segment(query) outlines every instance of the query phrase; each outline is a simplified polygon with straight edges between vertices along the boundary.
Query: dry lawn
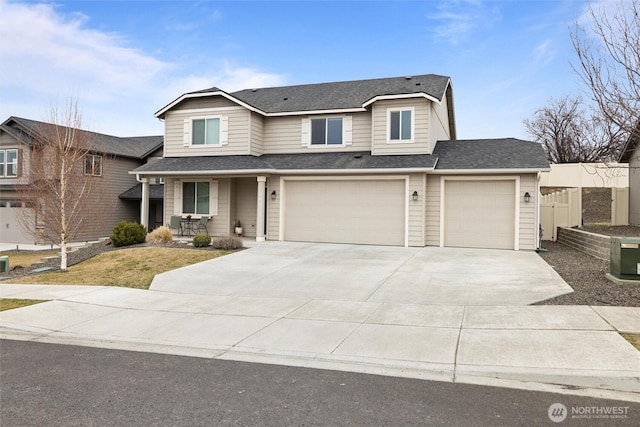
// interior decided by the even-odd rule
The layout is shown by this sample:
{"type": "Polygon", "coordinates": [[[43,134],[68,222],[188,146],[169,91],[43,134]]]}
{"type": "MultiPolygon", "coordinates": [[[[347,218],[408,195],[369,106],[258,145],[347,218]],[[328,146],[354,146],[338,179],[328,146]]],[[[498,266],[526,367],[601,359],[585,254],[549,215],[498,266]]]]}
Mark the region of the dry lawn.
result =
{"type": "Polygon", "coordinates": [[[35,263],[40,262],[42,258],[49,257],[57,256],[59,253],[59,251],[44,251],[40,252],[26,251],[17,251],[13,250],[11,251],[6,251],[0,252],[0,256],[9,256],[9,263],[11,267],[17,266],[26,267],[30,266],[35,263]]]}
{"type": "Polygon", "coordinates": [[[0,311],[4,311],[16,308],[18,308],[43,302],[45,302],[48,300],[38,300],[16,299],[0,299],[0,311]]]}
{"type": "Polygon", "coordinates": [[[142,248],[131,248],[106,252],[69,268],[67,272],[56,271],[27,276],[5,281],[4,283],[39,284],[94,285],[113,286],[143,289],[148,289],[154,276],[157,274],[218,257],[230,253],[225,251],[202,251],[190,249],[162,248],[146,247],[142,248]]]}
{"type": "Polygon", "coordinates": [[[632,344],[636,349],[640,350],[640,335],[638,334],[621,334],[624,338],[632,344]]]}

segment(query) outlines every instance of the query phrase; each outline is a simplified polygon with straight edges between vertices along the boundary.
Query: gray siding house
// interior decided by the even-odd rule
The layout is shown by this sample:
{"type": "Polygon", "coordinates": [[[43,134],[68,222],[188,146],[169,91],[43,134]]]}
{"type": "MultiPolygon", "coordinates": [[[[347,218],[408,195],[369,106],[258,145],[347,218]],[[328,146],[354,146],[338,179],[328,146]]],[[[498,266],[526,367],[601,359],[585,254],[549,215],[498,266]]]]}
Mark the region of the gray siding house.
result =
{"type": "MultiPolygon", "coordinates": [[[[91,154],[91,161],[94,166],[94,179],[104,180],[105,193],[97,203],[101,204],[103,211],[99,221],[95,221],[75,237],[76,241],[92,240],[110,235],[114,226],[121,220],[140,221],[140,203],[141,197],[135,198],[135,188],[141,188],[135,177],[128,172],[162,155],[163,136],[135,137],[118,137],[90,132],[92,138],[100,148],[100,153],[91,154]]],[[[34,204],[25,199],[31,180],[29,165],[34,154],[32,150],[34,141],[44,129],[51,129],[52,125],[45,123],[18,117],[10,117],[0,125],[0,243],[46,243],[42,237],[48,221],[33,208],[34,204]],[[34,228],[25,230],[19,218],[29,218],[34,228]]],[[[163,193],[162,185],[151,185],[154,194],[163,193]]],[[[152,205],[157,204],[157,209],[162,210],[162,200],[151,201],[152,205]]],[[[161,218],[162,212],[156,214],[161,218]]]]}
{"type": "Polygon", "coordinates": [[[410,246],[443,246],[535,250],[538,246],[538,173],[550,169],[541,145],[511,138],[484,140],[456,140],[453,91],[449,76],[426,75],[243,90],[230,93],[215,87],[182,95],[154,114],[165,123],[164,158],[131,171],[144,180],[164,178],[164,223],[173,215],[208,216],[208,233],[218,236],[231,235],[236,219],[242,222],[244,234],[260,240],[276,240],[410,246]]]}

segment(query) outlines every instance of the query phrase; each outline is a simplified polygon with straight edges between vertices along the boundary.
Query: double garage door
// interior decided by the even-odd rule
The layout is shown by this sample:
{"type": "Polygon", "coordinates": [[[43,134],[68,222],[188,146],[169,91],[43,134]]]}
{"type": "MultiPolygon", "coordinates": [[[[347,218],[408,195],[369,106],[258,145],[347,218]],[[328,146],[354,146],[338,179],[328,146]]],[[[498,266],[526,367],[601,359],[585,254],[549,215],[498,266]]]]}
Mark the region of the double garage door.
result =
{"type": "Polygon", "coordinates": [[[444,246],[455,247],[510,249],[514,249],[515,244],[516,190],[515,180],[446,180],[444,186],[445,190],[444,201],[444,246]]]}
{"type": "MultiPolygon", "coordinates": [[[[286,180],[284,187],[284,240],[295,241],[405,246],[406,240],[407,202],[409,198],[405,179],[377,180],[355,180],[334,179],[330,180],[286,180]]],[[[455,247],[510,249],[515,249],[516,203],[516,180],[460,180],[446,179],[444,186],[444,207],[442,219],[444,246],[455,247]]]]}
{"type": "Polygon", "coordinates": [[[284,188],[284,240],[295,241],[387,245],[405,246],[406,224],[406,207],[407,199],[404,179],[378,180],[332,180],[286,180],[284,188]]]}

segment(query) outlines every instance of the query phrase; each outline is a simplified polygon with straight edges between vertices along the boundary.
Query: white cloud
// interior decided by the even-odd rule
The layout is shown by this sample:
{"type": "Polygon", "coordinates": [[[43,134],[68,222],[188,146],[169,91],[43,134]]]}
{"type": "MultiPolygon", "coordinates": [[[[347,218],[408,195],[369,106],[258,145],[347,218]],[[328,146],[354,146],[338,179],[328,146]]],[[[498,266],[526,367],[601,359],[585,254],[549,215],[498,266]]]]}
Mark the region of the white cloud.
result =
{"type": "MultiPolygon", "coordinates": [[[[77,98],[86,123],[95,131],[119,135],[162,134],[162,125],[153,118],[154,112],[185,92],[215,86],[227,91],[251,87],[283,84],[283,77],[247,67],[235,66],[229,61],[219,60],[216,64],[203,57],[185,63],[184,58],[177,58],[172,62],[158,59],[151,54],[132,47],[124,35],[91,29],[91,18],[80,14],[64,15],[53,4],[9,3],[5,0],[0,0],[0,94],[0,122],[14,114],[38,120],[46,119],[46,112],[52,104],[63,103],[68,96],[77,98]],[[192,70],[206,70],[200,74],[192,70]]],[[[221,19],[220,15],[214,14],[211,19],[221,19]]]]}
{"type": "Polygon", "coordinates": [[[439,3],[436,7],[438,11],[428,16],[428,20],[436,22],[430,32],[438,39],[446,41],[451,44],[456,45],[460,43],[468,37],[472,32],[492,25],[495,21],[500,19],[500,15],[495,8],[487,8],[483,2],[478,0],[452,0],[439,3]]]}

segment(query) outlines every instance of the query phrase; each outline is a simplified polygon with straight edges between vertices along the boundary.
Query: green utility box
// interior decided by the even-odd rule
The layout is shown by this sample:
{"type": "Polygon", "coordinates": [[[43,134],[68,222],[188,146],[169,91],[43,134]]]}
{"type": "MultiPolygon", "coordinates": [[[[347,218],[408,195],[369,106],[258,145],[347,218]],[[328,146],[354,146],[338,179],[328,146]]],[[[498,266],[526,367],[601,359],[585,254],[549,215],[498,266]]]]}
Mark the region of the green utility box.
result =
{"type": "Polygon", "coordinates": [[[7,256],[0,256],[0,272],[9,272],[10,269],[9,264],[9,257],[7,256]]]}
{"type": "Polygon", "coordinates": [[[619,279],[637,281],[640,283],[640,238],[612,237],[610,251],[610,274],[614,277],[619,279]]]}

